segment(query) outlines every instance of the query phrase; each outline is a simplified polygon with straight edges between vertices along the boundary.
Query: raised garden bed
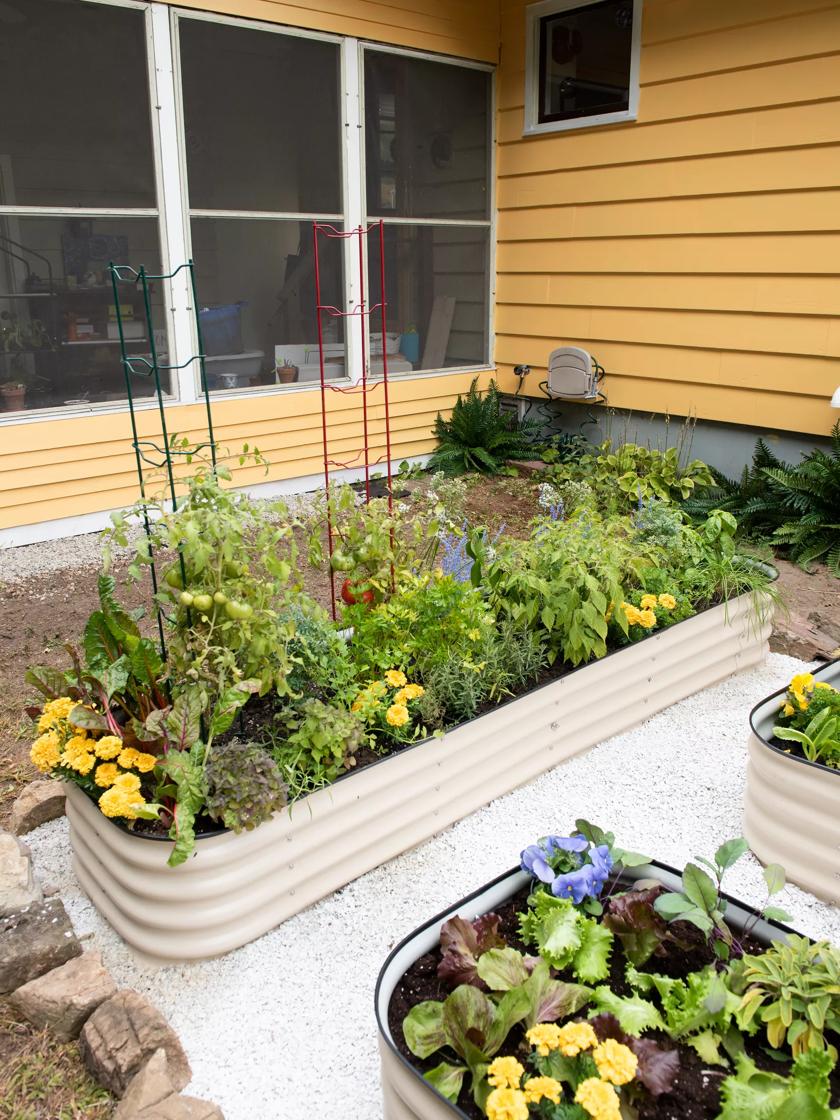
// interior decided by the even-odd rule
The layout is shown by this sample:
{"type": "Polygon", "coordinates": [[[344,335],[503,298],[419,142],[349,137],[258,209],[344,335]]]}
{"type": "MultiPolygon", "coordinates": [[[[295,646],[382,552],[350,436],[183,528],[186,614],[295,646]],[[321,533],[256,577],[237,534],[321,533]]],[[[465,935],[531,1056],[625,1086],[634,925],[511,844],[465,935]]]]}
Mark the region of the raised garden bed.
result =
{"type": "Polygon", "coordinates": [[[772,620],[756,621],[751,595],[742,595],[568,673],[444,734],[407,748],[301,800],[251,832],[199,836],[194,856],[176,869],[165,865],[170,844],[112,824],[80,789],[69,784],[67,808],[76,873],[87,894],[119,934],[136,950],[159,961],[184,961],[211,957],[245,944],[326,895],[570,757],[634,725],[683,698],[764,659],[772,620]]]}
{"type": "MultiPolygon", "coordinates": [[[[375,995],[385,1120],[471,1120],[484,1115],[466,1090],[467,1078],[457,1104],[440,1093],[423,1076],[441,1058],[441,1050],[422,1062],[412,1055],[401,1029],[407,1011],[426,1000],[445,999],[447,986],[435,977],[443,924],[456,916],[471,922],[482,915],[499,914],[498,932],[511,944],[517,942],[516,912],[524,911],[532,878],[520,869],[512,869],[414,930],[394,948],[379,973],[375,995]]],[[[622,1098],[621,1116],[683,1118],[717,1115],[717,1095],[723,1078],[734,1071],[724,1054],[722,1063],[702,1058],[689,1046],[669,1041],[666,1033],[655,1030],[644,1035],[680,1057],[670,1089],[660,1086],[661,1098],[644,1093],[627,1114],[622,1098]]],[[[793,931],[778,922],[759,917],[756,911],[723,894],[726,904],[726,923],[748,952],[760,952],[773,941],[785,941],[793,931]]],[[[646,888],[655,880],[671,891],[681,890],[680,873],[656,860],[644,865],[622,870],[618,887],[625,891],[637,883],[646,888]]],[[[699,966],[702,937],[694,947],[657,966],[654,957],[644,967],[676,977],[699,966]]],[[[782,1071],[786,1066],[769,1061],[762,1051],[760,1034],[748,1040],[748,1051],[762,1067],[782,1071]]],[[[517,1027],[497,1053],[525,1058],[516,1041],[524,1029],[517,1027]]],[[[613,988],[623,969],[614,960],[608,983],[613,988]]],[[[572,1016],[581,1022],[596,1011],[586,1005],[572,1016]]],[[[528,1112],[533,1116],[554,1115],[547,1104],[548,1111],[528,1112]]],[[[570,1101],[569,1088],[563,1085],[563,1101],[570,1101]]],[[[832,1077],[832,1096],[838,1087],[832,1077]]],[[[443,1050],[449,1063],[449,1049],[443,1050]]]]}
{"type": "MultiPolygon", "coordinates": [[[[812,762],[790,749],[792,744],[775,739],[773,735],[786,690],[782,689],[759,703],[750,714],[749,760],[745,801],[744,833],[756,855],[764,862],[783,862],[790,880],[833,905],[840,905],[840,771],[817,762],[812,762]]],[[[834,661],[814,673],[814,679],[840,688],[840,661],[834,661]]]]}

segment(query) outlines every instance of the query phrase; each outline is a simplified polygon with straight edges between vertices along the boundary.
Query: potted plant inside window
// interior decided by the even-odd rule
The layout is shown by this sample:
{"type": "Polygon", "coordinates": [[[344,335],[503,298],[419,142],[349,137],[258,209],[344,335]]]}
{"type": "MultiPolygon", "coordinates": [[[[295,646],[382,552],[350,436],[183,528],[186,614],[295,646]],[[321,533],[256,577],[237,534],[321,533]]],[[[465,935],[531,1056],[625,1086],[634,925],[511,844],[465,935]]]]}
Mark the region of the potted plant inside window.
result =
{"type": "Polygon", "coordinates": [[[277,365],[277,373],[280,384],[289,384],[298,380],[298,367],[285,357],[277,365]]]}
{"type": "Polygon", "coordinates": [[[0,317],[0,348],[7,359],[6,370],[10,376],[0,383],[0,398],[6,411],[20,411],[24,409],[27,387],[33,377],[30,355],[37,351],[52,348],[51,340],[42,322],[36,319],[25,322],[8,312],[1,312],[0,317]]]}

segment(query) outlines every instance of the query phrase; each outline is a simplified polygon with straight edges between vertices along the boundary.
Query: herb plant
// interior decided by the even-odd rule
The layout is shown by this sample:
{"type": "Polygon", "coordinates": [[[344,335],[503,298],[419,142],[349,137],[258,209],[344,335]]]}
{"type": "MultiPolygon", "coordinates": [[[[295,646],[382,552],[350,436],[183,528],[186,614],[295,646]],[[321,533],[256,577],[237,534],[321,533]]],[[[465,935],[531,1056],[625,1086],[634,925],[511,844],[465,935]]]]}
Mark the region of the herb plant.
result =
{"type": "Polygon", "coordinates": [[[451,476],[474,471],[489,474],[499,473],[507,459],[525,458],[530,452],[532,439],[538,431],[538,425],[532,421],[517,422],[501,411],[500,398],[494,381],[483,395],[478,392],[476,377],[465,396],[459,396],[448,419],[444,419],[439,412],[433,428],[439,444],[431,456],[430,468],[451,476]]]}
{"type": "Polygon", "coordinates": [[[277,765],[260,745],[253,743],[244,743],[234,738],[214,748],[205,769],[207,814],[237,832],[253,829],[285,806],[288,794],[277,765]]]}

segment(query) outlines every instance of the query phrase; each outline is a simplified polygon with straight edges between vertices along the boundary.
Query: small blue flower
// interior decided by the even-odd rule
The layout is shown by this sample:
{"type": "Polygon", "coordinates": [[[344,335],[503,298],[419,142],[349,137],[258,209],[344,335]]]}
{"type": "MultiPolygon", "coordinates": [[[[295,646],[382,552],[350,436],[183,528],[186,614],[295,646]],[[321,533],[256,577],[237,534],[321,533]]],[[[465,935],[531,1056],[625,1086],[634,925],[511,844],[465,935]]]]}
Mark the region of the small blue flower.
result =
{"type": "Polygon", "coordinates": [[[529,846],[521,852],[521,868],[548,885],[553,882],[556,874],[546,861],[546,851],[538,844],[529,846]]]}
{"type": "Polygon", "coordinates": [[[574,871],[556,876],[551,884],[551,892],[555,897],[570,899],[578,906],[586,897],[593,894],[594,885],[594,868],[588,864],[574,871]]]}
{"type": "Polygon", "coordinates": [[[542,842],[550,855],[556,851],[561,850],[579,853],[585,851],[588,846],[588,842],[585,837],[579,834],[575,834],[569,837],[562,837],[553,835],[545,837],[542,842]]]}

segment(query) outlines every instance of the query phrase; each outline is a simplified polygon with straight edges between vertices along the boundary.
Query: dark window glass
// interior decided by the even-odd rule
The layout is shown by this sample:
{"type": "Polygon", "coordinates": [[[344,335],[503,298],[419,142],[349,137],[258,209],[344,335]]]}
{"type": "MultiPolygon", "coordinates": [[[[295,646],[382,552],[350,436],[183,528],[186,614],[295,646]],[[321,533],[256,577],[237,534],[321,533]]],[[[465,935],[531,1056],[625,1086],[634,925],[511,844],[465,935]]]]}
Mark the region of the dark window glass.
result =
{"type": "MultiPolygon", "coordinates": [[[[487,360],[489,232],[482,228],[399,224],[385,227],[385,257],[388,345],[393,352],[389,359],[389,372],[396,373],[486,364],[487,360]]],[[[373,355],[381,346],[381,322],[377,312],[371,321],[373,355]]],[[[382,296],[378,269],[371,267],[371,302],[376,304],[382,296]]],[[[371,257],[378,248],[378,234],[372,233],[370,245],[371,257]]]]}
{"type": "MultiPolygon", "coordinates": [[[[161,272],[157,220],[153,218],[90,218],[2,216],[0,220],[0,410],[19,411],[122,400],[126,397],[114,298],[108,268],[110,262],[146,267],[152,274],[161,272]]],[[[129,357],[148,360],[150,349],[141,291],[121,284],[120,300],[129,357]]],[[[160,362],[167,362],[167,344],[162,285],[155,281],[151,290],[155,344],[160,362]]],[[[138,374],[131,378],[134,396],[151,396],[151,380],[138,374]]],[[[163,374],[164,390],[169,390],[168,374],[163,374]]],[[[135,370],[147,368],[138,360],[135,370]]]]}
{"type": "Polygon", "coordinates": [[[487,72],[369,50],[365,52],[365,104],[367,211],[372,215],[429,218],[437,217],[479,219],[488,218],[489,125],[490,76],[487,72]]]}
{"type": "Polygon", "coordinates": [[[339,49],[334,43],[184,18],[179,26],[190,206],[195,209],[238,210],[333,214],[342,212],[339,106],[339,49]]]}
{"type": "Polygon", "coordinates": [[[2,0],[0,14],[0,204],[81,207],[156,207],[156,197],[151,132],[144,16],[141,10],[86,3],[81,0],[2,0]]]}
{"type": "Polygon", "coordinates": [[[598,3],[541,18],[539,26],[539,123],[546,123],[624,111],[629,108],[629,98],[633,13],[633,4],[627,0],[604,0],[598,3]]]}
{"type": "MultiPolygon", "coordinates": [[[[240,389],[278,384],[315,382],[320,379],[312,223],[281,220],[193,217],[191,229],[208,385],[211,390],[240,389]]],[[[322,304],[344,306],[342,240],[319,238],[322,304]]],[[[342,319],[323,315],[327,379],[337,379],[346,376],[342,319]]]]}

